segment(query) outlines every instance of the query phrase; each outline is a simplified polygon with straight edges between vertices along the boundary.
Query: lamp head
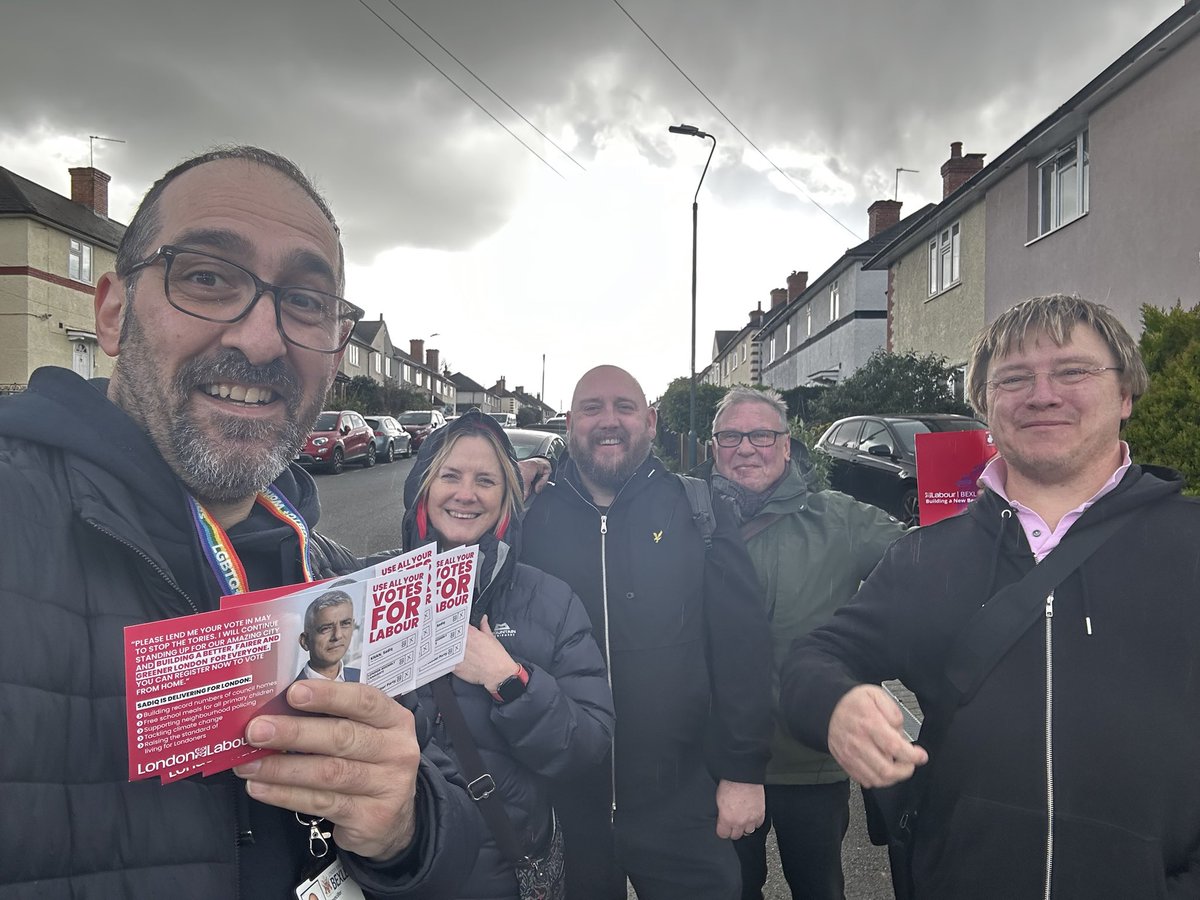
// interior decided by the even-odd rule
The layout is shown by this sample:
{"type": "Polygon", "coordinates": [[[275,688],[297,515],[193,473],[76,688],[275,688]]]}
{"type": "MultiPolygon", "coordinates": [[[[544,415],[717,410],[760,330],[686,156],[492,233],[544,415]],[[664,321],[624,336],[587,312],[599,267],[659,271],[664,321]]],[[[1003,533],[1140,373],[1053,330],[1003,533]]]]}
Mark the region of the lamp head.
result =
{"type": "Polygon", "coordinates": [[[701,131],[696,126],[685,124],[679,125],[673,125],[668,128],[669,132],[702,138],[708,138],[711,136],[701,131]]]}

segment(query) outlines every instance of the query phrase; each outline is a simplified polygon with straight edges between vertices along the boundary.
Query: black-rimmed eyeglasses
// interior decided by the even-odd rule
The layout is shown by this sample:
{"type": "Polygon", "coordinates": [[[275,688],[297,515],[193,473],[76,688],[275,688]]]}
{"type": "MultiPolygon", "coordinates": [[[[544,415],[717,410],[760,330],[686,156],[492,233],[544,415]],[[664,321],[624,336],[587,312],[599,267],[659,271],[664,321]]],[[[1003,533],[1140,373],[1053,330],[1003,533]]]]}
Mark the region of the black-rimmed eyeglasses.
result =
{"type": "Polygon", "coordinates": [[[789,432],[761,429],[748,432],[726,430],[715,432],[713,436],[718,446],[728,449],[738,448],[744,439],[749,439],[752,446],[764,448],[774,446],[780,436],[788,434],[789,432]]]}
{"type": "Polygon", "coordinates": [[[263,294],[272,293],[279,332],[290,344],[318,352],[333,353],[340,351],[349,340],[355,323],[363,317],[364,311],[341,297],[308,287],[275,285],[265,281],[240,265],[210,254],[171,245],[163,245],[152,256],[130,268],[129,275],[164,261],[164,294],[169,304],[180,312],[207,321],[231,324],[245,318],[263,294]]]}

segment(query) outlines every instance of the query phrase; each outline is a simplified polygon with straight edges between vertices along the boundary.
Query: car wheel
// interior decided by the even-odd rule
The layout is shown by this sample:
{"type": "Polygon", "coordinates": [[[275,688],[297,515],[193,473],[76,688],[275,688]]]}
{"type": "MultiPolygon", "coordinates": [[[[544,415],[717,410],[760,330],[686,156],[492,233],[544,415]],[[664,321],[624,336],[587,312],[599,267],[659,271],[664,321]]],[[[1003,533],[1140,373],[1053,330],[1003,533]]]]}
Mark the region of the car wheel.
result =
{"type": "Polygon", "coordinates": [[[331,474],[338,475],[343,471],[344,465],[344,453],[341,447],[335,447],[328,464],[328,470],[331,474]]]}
{"type": "Polygon", "coordinates": [[[403,457],[406,459],[411,458],[413,452],[412,449],[411,439],[406,445],[405,452],[404,450],[403,457]]]}
{"type": "Polygon", "coordinates": [[[390,441],[389,440],[384,458],[384,462],[389,464],[395,461],[395,449],[394,442],[390,441]]]}
{"type": "Polygon", "coordinates": [[[362,468],[368,468],[375,466],[377,456],[375,444],[372,440],[367,446],[366,454],[362,462],[362,468]]]}
{"type": "Polygon", "coordinates": [[[919,525],[919,498],[916,488],[908,488],[901,496],[899,506],[899,519],[905,526],[912,527],[919,525]]]}

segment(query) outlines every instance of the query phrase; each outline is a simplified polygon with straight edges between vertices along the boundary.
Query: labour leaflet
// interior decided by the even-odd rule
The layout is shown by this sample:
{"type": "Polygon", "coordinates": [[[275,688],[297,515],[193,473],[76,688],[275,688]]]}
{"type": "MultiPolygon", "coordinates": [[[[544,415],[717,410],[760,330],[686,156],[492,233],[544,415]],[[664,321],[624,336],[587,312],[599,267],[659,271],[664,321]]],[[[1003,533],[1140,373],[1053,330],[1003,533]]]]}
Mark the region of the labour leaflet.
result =
{"type": "Polygon", "coordinates": [[[916,469],[919,497],[920,525],[928,525],[961,512],[978,494],[977,481],[987,463],[997,453],[990,432],[984,430],[922,433],[915,437],[916,469]]]}
{"type": "Polygon", "coordinates": [[[459,548],[439,554],[429,545],[343,577],[300,586],[224,597],[218,611],[126,627],[125,632],[126,692],[130,781],[157,776],[165,783],[200,772],[207,776],[274,751],[251,748],[244,741],[245,728],[252,717],[263,714],[301,714],[286,703],[285,692],[296,680],[324,677],[368,683],[396,697],[452,670],[463,658],[478,558],[477,546],[459,548]]]}

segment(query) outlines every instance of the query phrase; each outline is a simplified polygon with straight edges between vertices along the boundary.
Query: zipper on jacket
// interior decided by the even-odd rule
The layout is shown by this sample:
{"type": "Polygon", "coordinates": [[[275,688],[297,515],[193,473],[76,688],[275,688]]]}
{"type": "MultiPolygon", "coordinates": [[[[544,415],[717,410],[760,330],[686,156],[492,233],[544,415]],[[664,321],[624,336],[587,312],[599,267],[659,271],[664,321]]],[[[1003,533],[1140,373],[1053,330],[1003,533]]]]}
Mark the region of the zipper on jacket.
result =
{"type": "MultiPolygon", "coordinates": [[[[611,695],[612,691],[611,659],[608,605],[606,551],[607,514],[600,514],[600,545],[602,588],[602,603],[604,627],[605,657],[608,664],[606,668],[606,674],[611,695]]],[[[614,740],[612,749],[610,753],[610,791],[611,795],[610,812],[610,824],[615,823],[616,801],[615,753],[615,721],[614,723],[614,740]]]]}
{"type": "MultiPolygon", "coordinates": [[[[604,633],[604,650],[606,665],[606,676],[612,694],[612,659],[610,649],[609,606],[608,602],[606,545],[607,525],[607,513],[601,513],[598,507],[584,496],[573,483],[566,479],[566,482],[581,500],[598,513],[600,521],[600,555],[602,586],[602,606],[604,633]]],[[[611,793],[610,822],[614,821],[617,807],[615,763],[615,731],[617,726],[614,721],[614,736],[610,756],[610,789],[611,793]]],[[[631,478],[625,482],[613,497],[606,509],[611,510],[631,478]]],[[[647,477],[653,474],[655,470],[651,470],[647,477]]]]}
{"type": "Polygon", "coordinates": [[[177,595],[183,599],[194,614],[198,614],[200,611],[189,596],[183,591],[167,572],[158,565],[152,558],[136,545],[106,528],[91,520],[85,520],[93,528],[104,535],[129,549],[149,566],[177,595]]]}
{"type": "Polygon", "coordinates": [[[1053,668],[1052,631],[1054,595],[1052,591],[1047,597],[1045,611],[1045,672],[1046,678],[1045,735],[1046,787],[1047,821],[1044,900],[1050,900],[1051,894],[1054,842],[1054,781],[1053,758],[1053,729],[1052,725],[1053,705],[1053,668]]]}

